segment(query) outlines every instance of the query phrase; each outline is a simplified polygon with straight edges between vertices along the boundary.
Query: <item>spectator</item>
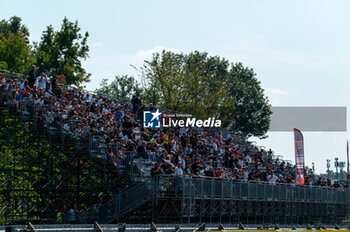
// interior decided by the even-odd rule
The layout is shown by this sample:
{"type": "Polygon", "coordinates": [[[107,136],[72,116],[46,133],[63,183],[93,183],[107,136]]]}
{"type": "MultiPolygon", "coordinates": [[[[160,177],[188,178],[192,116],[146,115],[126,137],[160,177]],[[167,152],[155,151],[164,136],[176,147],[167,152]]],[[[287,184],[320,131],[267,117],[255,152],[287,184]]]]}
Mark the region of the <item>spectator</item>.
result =
{"type": "Polygon", "coordinates": [[[28,77],[27,81],[28,80],[30,88],[34,88],[34,85],[36,80],[36,76],[35,69],[36,67],[33,65],[30,71],[27,72],[28,77]]]}
{"type": "Polygon", "coordinates": [[[77,219],[76,215],[77,211],[73,205],[69,210],[68,213],[68,223],[71,224],[76,224],[77,220],[77,219]]]}
{"type": "Polygon", "coordinates": [[[278,177],[272,172],[274,171],[270,171],[270,175],[267,176],[267,181],[268,179],[269,184],[276,185],[277,181],[278,181],[278,177]]]}
{"type": "Polygon", "coordinates": [[[46,91],[46,87],[47,79],[44,73],[42,72],[39,78],[38,79],[37,89],[40,90],[46,91]]]}
{"type": "Polygon", "coordinates": [[[142,103],[141,101],[138,97],[134,95],[132,98],[131,103],[133,107],[133,111],[132,111],[134,114],[138,114],[139,109],[142,103]]]}
{"type": "Polygon", "coordinates": [[[6,80],[3,73],[0,73],[0,86],[3,85],[7,84],[6,83],[6,80]]]}
{"type": "Polygon", "coordinates": [[[63,223],[63,218],[65,214],[64,215],[63,208],[59,208],[56,216],[56,222],[59,224],[63,223]]]}

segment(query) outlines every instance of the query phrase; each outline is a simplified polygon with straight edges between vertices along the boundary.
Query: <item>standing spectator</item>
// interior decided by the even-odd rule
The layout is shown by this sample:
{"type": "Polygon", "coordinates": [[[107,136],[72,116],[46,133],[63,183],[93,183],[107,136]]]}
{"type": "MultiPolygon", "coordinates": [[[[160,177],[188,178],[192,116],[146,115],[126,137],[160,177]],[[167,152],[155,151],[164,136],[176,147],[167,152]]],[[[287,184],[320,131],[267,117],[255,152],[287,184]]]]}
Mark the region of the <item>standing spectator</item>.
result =
{"type": "Polygon", "coordinates": [[[139,108],[141,105],[142,104],[140,99],[136,96],[133,96],[131,102],[131,103],[133,107],[133,113],[137,115],[139,110],[139,108]]]}
{"type": "Polygon", "coordinates": [[[51,83],[52,87],[51,85],[51,90],[54,94],[55,93],[57,86],[57,76],[54,76],[52,82],[51,83]]]}
{"type": "Polygon", "coordinates": [[[177,197],[180,192],[182,188],[182,177],[183,175],[182,164],[183,163],[179,162],[175,169],[175,194],[177,197]]]}
{"type": "Polygon", "coordinates": [[[43,90],[47,92],[49,91],[51,86],[50,85],[49,79],[48,76],[48,70],[45,70],[44,73],[46,80],[46,89],[43,90]]]}
{"type": "Polygon", "coordinates": [[[76,215],[77,211],[76,211],[74,206],[72,206],[68,212],[68,223],[71,224],[76,224],[76,215]]]}
{"type": "Polygon", "coordinates": [[[39,78],[38,79],[38,87],[39,91],[40,89],[44,91],[46,91],[46,87],[47,79],[44,73],[42,72],[39,78]]]}
{"type": "Polygon", "coordinates": [[[59,207],[58,212],[56,216],[56,222],[60,224],[63,223],[63,219],[64,215],[63,208],[60,208],[59,207]]]}
{"type": "Polygon", "coordinates": [[[30,88],[33,88],[36,80],[36,76],[35,69],[36,67],[33,65],[30,71],[27,72],[28,76],[28,80],[30,88]]]}

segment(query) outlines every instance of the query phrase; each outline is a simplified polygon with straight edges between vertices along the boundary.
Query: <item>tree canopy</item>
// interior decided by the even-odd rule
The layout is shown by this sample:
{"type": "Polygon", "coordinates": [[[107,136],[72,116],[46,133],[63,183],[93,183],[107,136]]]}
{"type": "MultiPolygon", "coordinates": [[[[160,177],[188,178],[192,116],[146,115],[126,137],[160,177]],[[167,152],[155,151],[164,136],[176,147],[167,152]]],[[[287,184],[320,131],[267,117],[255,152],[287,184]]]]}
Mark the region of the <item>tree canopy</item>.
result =
{"type": "Polygon", "coordinates": [[[29,70],[31,65],[36,64],[39,73],[45,70],[49,70],[49,76],[59,75],[63,74],[66,78],[67,84],[81,87],[82,83],[90,81],[90,75],[82,66],[82,61],[89,57],[88,55],[89,49],[87,42],[89,36],[88,32],[82,33],[77,21],[73,22],[69,21],[66,17],[63,20],[60,30],[55,31],[51,24],[43,33],[39,42],[34,42],[34,47],[29,44],[29,30],[26,26],[22,24],[22,18],[13,15],[9,20],[3,19],[0,23],[0,67],[14,72],[25,73],[29,70]]]}
{"type": "Polygon", "coordinates": [[[66,76],[67,84],[79,86],[85,82],[90,82],[89,78],[91,74],[87,73],[82,66],[82,60],[88,58],[89,48],[87,44],[87,39],[90,35],[86,31],[83,36],[80,32],[80,28],[78,25],[78,21],[71,22],[66,18],[64,18],[60,31],[55,31],[51,24],[42,34],[41,40],[35,47],[35,53],[36,63],[39,68],[39,72],[46,70],[49,70],[49,75],[62,74],[66,76]]]}
{"type": "Polygon", "coordinates": [[[176,53],[169,51],[163,51],[160,53],[155,53],[151,59],[145,61],[142,69],[146,82],[145,86],[140,86],[138,82],[132,77],[124,76],[116,76],[116,79],[109,85],[107,79],[103,80],[96,92],[107,97],[118,98],[132,97],[130,95],[143,95],[144,103],[151,103],[162,108],[192,115],[202,119],[213,118],[222,120],[222,126],[229,129],[232,129],[244,136],[255,136],[263,138],[269,128],[270,118],[271,112],[269,102],[252,68],[244,67],[242,63],[230,63],[227,59],[216,56],[210,56],[205,52],[194,51],[188,54],[176,53]]]}
{"type": "Polygon", "coordinates": [[[139,82],[133,77],[131,76],[124,75],[120,76],[115,76],[115,78],[109,85],[108,83],[108,79],[103,79],[101,83],[100,84],[100,88],[96,89],[96,93],[106,97],[113,98],[123,99],[130,98],[134,95],[136,96],[140,96],[143,90],[140,86],[139,82]]]}
{"type": "Polygon", "coordinates": [[[245,67],[240,63],[230,63],[227,59],[216,56],[210,56],[205,52],[201,52],[195,51],[188,54],[176,53],[169,51],[164,51],[161,53],[155,53],[150,61],[145,61],[143,68],[147,84],[145,91],[145,100],[156,105],[172,110],[185,113],[190,113],[195,116],[205,119],[211,117],[222,120],[223,126],[237,131],[246,136],[254,136],[263,137],[269,128],[270,116],[271,112],[269,102],[252,68],[245,67]]]}
{"type": "Polygon", "coordinates": [[[10,32],[7,36],[0,34],[0,62],[2,67],[8,69],[9,71],[21,73],[25,73],[29,68],[35,61],[31,54],[31,47],[27,43],[21,32],[14,33],[10,32]]]}
{"type": "Polygon", "coordinates": [[[6,37],[8,37],[12,32],[12,34],[16,34],[19,32],[21,33],[21,37],[22,35],[26,40],[27,43],[29,43],[29,30],[26,25],[22,25],[22,20],[20,17],[14,16],[7,20],[4,19],[0,21],[0,34],[2,34],[6,37]]]}
{"type": "Polygon", "coordinates": [[[29,32],[28,28],[24,25],[22,25],[22,21],[20,17],[14,16],[7,20],[4,19],[0,21],[0,68],[9,70],[13,72],[23,73],[35,62],[32,56],[31,47],[29,43],[29,32]]]}

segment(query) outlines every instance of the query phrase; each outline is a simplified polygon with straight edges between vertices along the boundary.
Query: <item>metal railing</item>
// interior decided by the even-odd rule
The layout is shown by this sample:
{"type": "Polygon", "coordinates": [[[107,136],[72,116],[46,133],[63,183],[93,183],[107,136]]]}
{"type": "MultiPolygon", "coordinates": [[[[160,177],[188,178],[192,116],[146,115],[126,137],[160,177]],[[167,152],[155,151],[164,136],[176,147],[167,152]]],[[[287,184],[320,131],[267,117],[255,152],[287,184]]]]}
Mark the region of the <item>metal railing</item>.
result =
{"type": "Polygon", "coordinates": [[[329,203],[338,203],[345,204],[349,203],[349,192],[345,190],[330,188],[312,187],[301,185],[296,185],[278,184],[274,185],[266,183],[245,182],[220,180],[212,178],[213,179],[197,178],[181,178],[181,185],[183,197],[223,198],[232,199],[266,200],[279,201],[308,202],[329,203]]]}
{"type": "Polygon", "coordinates": [[[4,74],[5,79],[8,79],[12,77],[25,79],[26,77],[25,75],[18,73],[13,72],[6,70],[0,69],[0,73],[4,74]]]}
{"type": "Polygon", "coordinates": [[[187,176],[157,176],[148,181],[144,181],[122,192],[98,208],[97,215],[90,215],[104,223],[109,223],[116,220],[119,221],[126,213],[150,200],[160,198],[167,198],[190,199],[194,200],[197,199],[216,200],[214,199],[237,201],[241,200],[275,202],[287,202],[296,203],[300,202],[309,203],[340,204],[349,204],[349,191],[345,190],[326,188],[320,187],[296,186],[284,184],[279,184],[273,185],[266,183],[245,182],[235,181],[228,181],[220,179],[210,178],[194,178],[187,176]]]}

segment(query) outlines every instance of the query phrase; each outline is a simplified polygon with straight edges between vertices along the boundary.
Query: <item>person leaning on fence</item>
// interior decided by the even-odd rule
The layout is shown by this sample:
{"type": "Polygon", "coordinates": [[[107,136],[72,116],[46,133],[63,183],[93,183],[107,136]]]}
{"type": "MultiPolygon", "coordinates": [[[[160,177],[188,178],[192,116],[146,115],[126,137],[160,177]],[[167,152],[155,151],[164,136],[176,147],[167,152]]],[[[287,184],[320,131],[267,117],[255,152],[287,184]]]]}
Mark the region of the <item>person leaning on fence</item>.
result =
{"type": "Polygon", "coordinates": [[[165,173],[163,169],[161,160],[158,160],[154,165],[154,166],[151,170],[151,175],[153,182],[153,188],[154,194],[158,193],[160,181],[160,176],[165,173]]]}
{"type": "Polygon", "coordinates": [[[182,189],[183,183],[182,184],[183,179],[182,179],[183,177],[182,162],[178,162],[178,165],[176,166],[174,174],[175,174],[175,194],[177,197],[182,189]]]}
{"type": "Polygon", "coordinates": [[[277,180],[278,182],[278,177],[272,172],[274,171],[270,171],[270,175],[267,176],[267,181],[268,179],[269,184],[274,185],[276,185],[277,180]]]}
{"type": "Polygon", "coordinates": [[[77,222],[77,215],[78,211],[75,209],[77,208],[73,206],[69,209],[68,214],[68,223],[71,224],[76,224],[77,222]]]}

